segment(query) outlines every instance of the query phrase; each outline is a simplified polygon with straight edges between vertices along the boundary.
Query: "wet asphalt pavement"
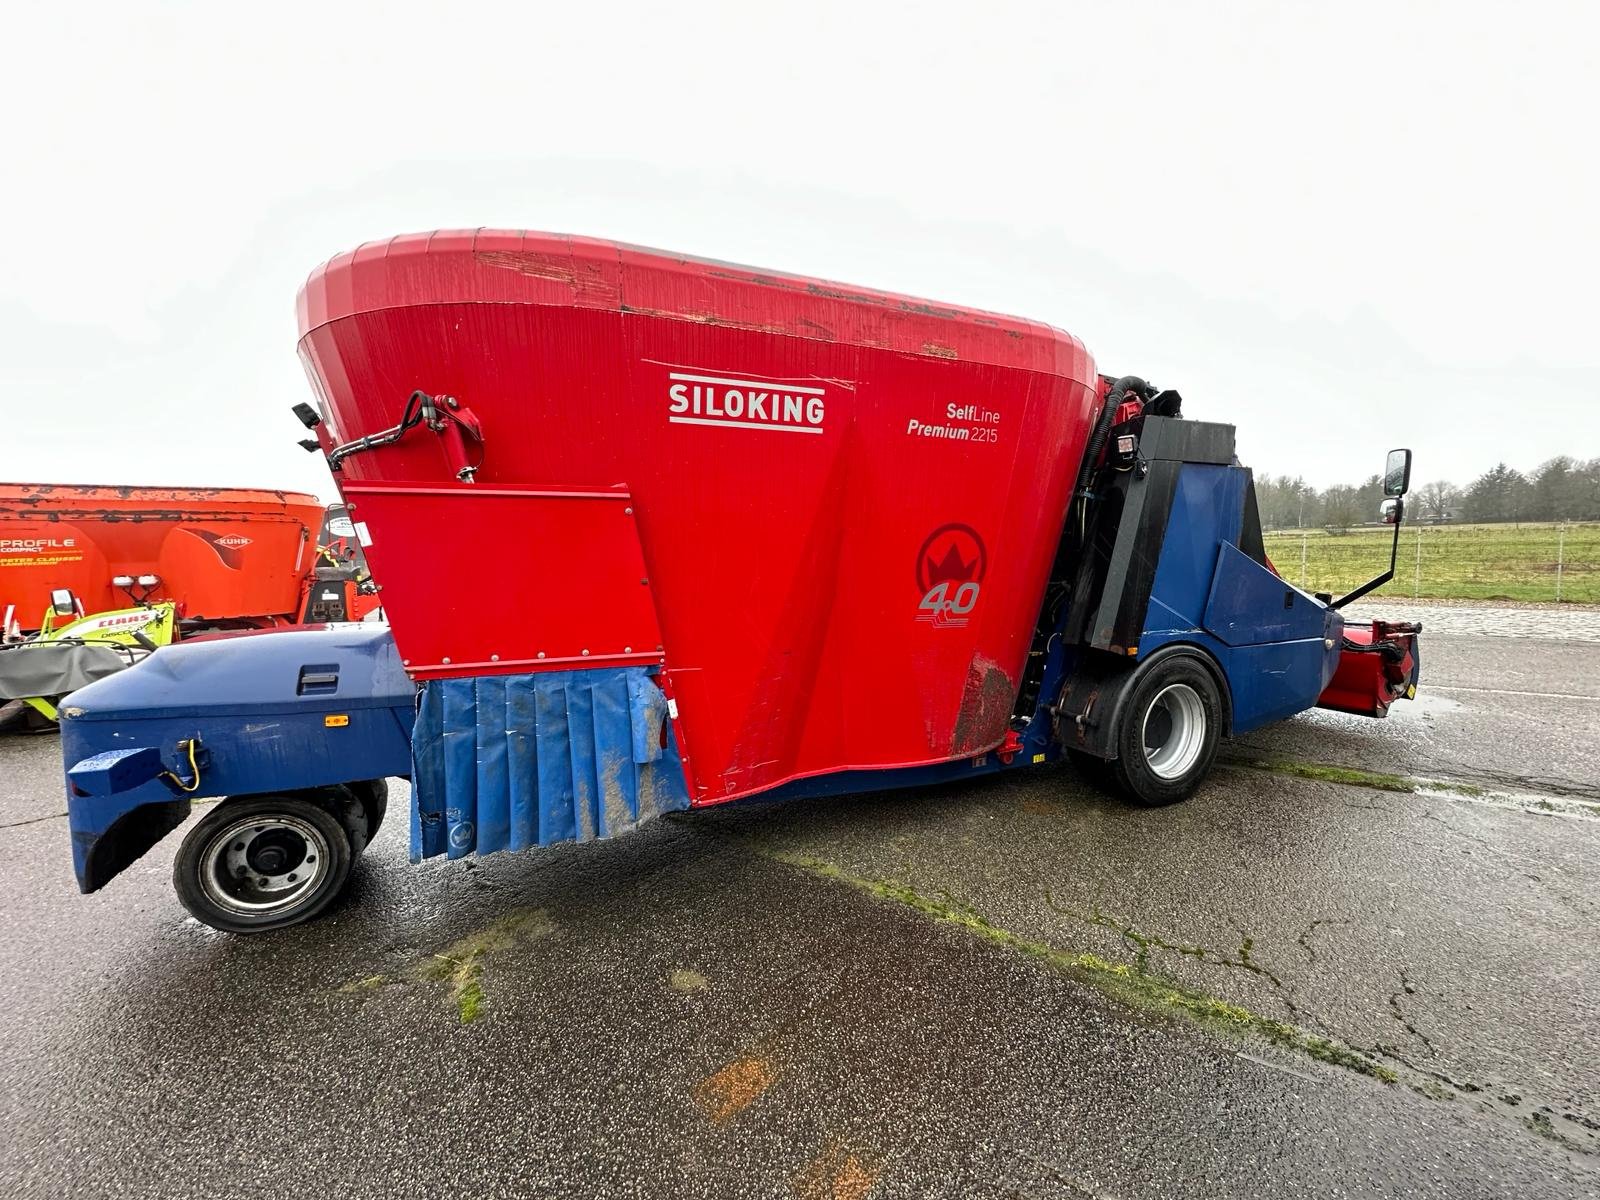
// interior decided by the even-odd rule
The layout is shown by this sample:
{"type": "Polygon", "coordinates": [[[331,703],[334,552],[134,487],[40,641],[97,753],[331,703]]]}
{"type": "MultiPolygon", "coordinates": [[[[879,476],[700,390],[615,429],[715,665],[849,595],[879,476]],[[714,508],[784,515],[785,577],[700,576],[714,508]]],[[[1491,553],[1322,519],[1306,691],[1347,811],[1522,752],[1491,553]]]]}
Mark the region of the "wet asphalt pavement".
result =
{"type": "Polygon", "coordinates": [[[1568,1196],[1600,1193],[1600,928],[1600,643],[1441,635],[1427,638],[1424,698],[1384,723],[1313,713],[1243,739],[1194,800],[1169,810],[1135,810],[1101,796],[1062,766],[933,791],[742,807],[672,818],[615,843],[410,867],[395,816],[360,864],[347,902],[313,925],[251,940],[214,933],[186,918],[168,886],[176,834],[95,897],[75,893],[53,737],[0,737],[0,1023],[0,1196],[64,1196],[1119,1196],[1568,1196]],[[1435,780],[1415,792],[1359,773],[1335,783],[1309,763],[1435,780]]]}

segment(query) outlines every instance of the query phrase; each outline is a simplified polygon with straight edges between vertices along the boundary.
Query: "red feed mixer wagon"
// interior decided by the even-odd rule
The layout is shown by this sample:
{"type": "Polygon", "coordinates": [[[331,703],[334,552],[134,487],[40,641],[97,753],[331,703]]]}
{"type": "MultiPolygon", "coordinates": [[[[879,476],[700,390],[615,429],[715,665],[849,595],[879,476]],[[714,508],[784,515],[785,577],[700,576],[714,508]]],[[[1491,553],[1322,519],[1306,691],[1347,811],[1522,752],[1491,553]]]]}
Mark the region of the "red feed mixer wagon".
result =
{"type": "Polygon", "coordinates": [[[378,605],[362,559],[340,534],[348,519],[329,512],[311,495],[267,490],[44,484],[0,484],[0,721],[23,714],[35,728],[58,717],[56,700],[92,681],[127,669],[161,646],[196,634],[267,629],[360,618],[378,605]]]}
{"type": "MultiPolygon", "coordinates": [[[[1220,741],[1317,706],[1378,717],[1414,692],[1419,668],[1417,626],[1345,620],[1345,606],[1390,578],[1391,569],[1340,597],[1303,592],[1278,576],[1264,554],[1251,473],[1235,459],[1233,427],[1183,417],[1181,396],[1133,376],[1102,376],[1079,340],[1044,324],[826,282],[577,237],[470,230],[394,238],[337,257],[312,274],[299,299],[300,349],[317,402],[295,406],[349,506],[348,533],[367,550],[393,631],[355,626],[177,646],[63,701],[62,742],[75,866],[82,889],[95,891],[186,818],[195,797],[225,797],[186,836],[173,865],[177,894],[196,917],[220,929],[254,933],[306,920],[331,904],[384,813],[385,776],[411,775],[411,856],[466,855],[615,836],[665,812],[755,796],[809,796],[946,782],[1064,760],[1143,805],[1182,801],[1205,779],[1220,741]]],[[[1397,449],[1384,468],[1398,534],[1412,456],[1397,449]]]]}
{"type": "MultiPolygon", "coordinates": [[[[363,532],[407,672],[424,686],[415,738],[419,855],[604,834],[666,807],[715,803],[782,788],[788,793],[886,786],[1070,754],[1148,804],[1186,796],[1209,767],[1217,739],[1314,706],[1347,658],[1332,706],[1379,715],[1416,680],[1415,628],[1371,624],[1346,638],[1340,600],[1299,592],[1266,562],[1249,472],[1233,457],[1233,427],[1179,419],[1181,397],[1132,377],[1102,377],[1077,338],[1041,323],[586,238],[470,230],[398,237],[339,256],[312,275],[299,298],[301,349],[319,404],[298,406],[363,532]],[[479,623],[473,565],[493,556],[517,619],[479,623]],[[628,712],[626,764],[591,734],[602,707],[628,712]],[[682,753],[682,777],[655,769],[661,749],[682,753]]],[[[1411,453],[1397,450],[1388,465],[1392,495],[1406,489],[1411,453]]]]}
{"type": "Polygon", "coordinates": [[[24,631],[35,630],[55,591],[69,590],[86,613],[103,612],[145,602],[175,602],[182,622],[266,628],[297,619],[305,573],[314,561],[324,510],[317,498],[301,493],[241,489],[29,484],[0,484],[0,605],[24,631]]]}

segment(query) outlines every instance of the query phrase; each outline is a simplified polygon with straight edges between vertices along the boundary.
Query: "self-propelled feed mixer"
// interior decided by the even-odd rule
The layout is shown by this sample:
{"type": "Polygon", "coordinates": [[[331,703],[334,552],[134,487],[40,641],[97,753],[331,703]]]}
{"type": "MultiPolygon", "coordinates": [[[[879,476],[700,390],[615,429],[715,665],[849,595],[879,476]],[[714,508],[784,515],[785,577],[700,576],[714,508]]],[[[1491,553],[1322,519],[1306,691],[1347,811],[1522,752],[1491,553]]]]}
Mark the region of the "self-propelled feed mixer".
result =
{"type": "MultiPolygon", "coordinates": [[[[1304,593],[1278,576],[1263,552],[1250,472],[1236,462],[1232,427],[1182,418],[1180,396],[1131,376],[1103,377],[1078,339],[1041,323],[598,240],[543,234],[473,231],[397,237],[337,257],[311,275],[299,298],[300,351],[317,395],[297,410],[329,464],[378,579],[402,669],[420,689],[412,735],[412,857],[468,854],[617,835],[663,812],[763,795],[812,795],[931,783],[1071,758],[1139,803],[1163,804],[1189,796],[1210,768],[1220,739],[1325,703],[1378,717],[1417,682],[1416,628],[1375,623],[1347,630],[1337,599],[1304,593]]],[[[1410,452],[1394,453],[1386,490],[1405,492],[1410,452]]]]}

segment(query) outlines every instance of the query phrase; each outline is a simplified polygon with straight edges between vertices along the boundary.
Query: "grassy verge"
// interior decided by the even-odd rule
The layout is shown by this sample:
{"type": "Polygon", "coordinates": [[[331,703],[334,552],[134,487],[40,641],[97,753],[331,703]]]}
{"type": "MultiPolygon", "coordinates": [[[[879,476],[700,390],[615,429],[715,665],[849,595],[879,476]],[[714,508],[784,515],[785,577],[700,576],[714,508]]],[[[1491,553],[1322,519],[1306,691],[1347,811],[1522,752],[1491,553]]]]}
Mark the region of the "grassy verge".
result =
{"type": "MultiPolygon", "coordinates": [[[[1600,603],[1600,523],[1569,524],[1564,532],[1556,525],[1407,525],[1401,532],[1396,578],[1376,594],[1380,596],[1537,601],[1557,600],[1557,565],[1560,560],[1560,600],[1578,603],[1600,603]]],[[[1343,592],[1387,568],[1393,530],[1375,526],[1343,532],[1286,530],[1264,534],[1266,551],[1284,578],[1311,591],[1343,592]]]]}

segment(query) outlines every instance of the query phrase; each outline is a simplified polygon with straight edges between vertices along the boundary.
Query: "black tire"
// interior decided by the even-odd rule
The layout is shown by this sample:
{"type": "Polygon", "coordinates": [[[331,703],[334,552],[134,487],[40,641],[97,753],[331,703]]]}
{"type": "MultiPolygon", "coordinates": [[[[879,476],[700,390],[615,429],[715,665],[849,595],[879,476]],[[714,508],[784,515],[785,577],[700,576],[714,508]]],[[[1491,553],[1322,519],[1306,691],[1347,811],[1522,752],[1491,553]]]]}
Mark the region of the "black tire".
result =
{"type": "Polygon", "coordinates": [[[1156,660],[1139,673],[1119,715],[1115,739],[1118,756],[1110,765],[1117,786],[1131,800],[1145,806],[1162,806],[1188,799],[1208,773],[1215,758],[1223,722],[1222,703],[1218,685],[1208,668],[1193,655],[1177,654],[1156,660]]]}
{"type": "Polygon", "coordinates": [[[358,853],[371,845],[381,827],[387,808],[387,782],[383,778],[353,783],[348,786],[360,804],[365,820],[364,836],[358,853]]]}
{"type": "Polygon", "coordinates": [[[1119,788],[1110,761],[1099,757],[1082,750],[1069,748],[1065,753],[1082,779],[1089,784],[1102,790],[1114,791],[1119,788]]]}
{"type": "Polygon", "coordinates": [[[195,826],[182,842],[174,866],[174,886],[181,904],[197,919],[213,928],[234,933],[257,933],[297,924],[318,915],[332,903],[347,882],[354,855],[347,828],[331,811],[311,799],[295,796],[256,796],[225,800],[195,826]]]}

